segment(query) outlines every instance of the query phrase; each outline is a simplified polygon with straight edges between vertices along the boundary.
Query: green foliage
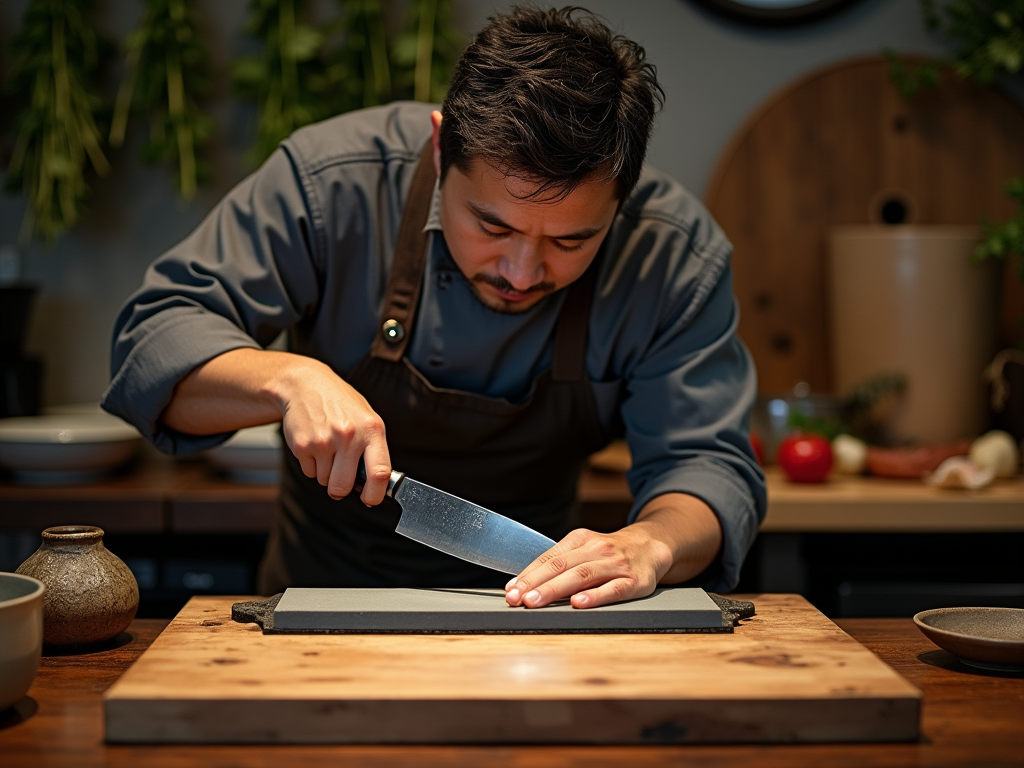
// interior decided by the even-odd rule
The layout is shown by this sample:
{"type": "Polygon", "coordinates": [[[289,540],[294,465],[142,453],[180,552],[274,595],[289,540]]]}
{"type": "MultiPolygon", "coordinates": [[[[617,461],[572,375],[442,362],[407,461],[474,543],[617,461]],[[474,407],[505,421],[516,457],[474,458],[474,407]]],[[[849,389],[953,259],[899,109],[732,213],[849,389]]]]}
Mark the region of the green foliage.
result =
{"type": "Polygon", "coordinates": [[[891,50],[884,50],[883,54],[888,61],[890,78],[893,82],[904,99],[912,101],[922,92],[936,87],[940,84],[942,71],[939,63],[934,61],[927,61],[915,63],[909,63],[891,50]]]}
{"type": "Polygon", "coordinates": [[[400,32],[390,46],[384,23],[384,0],[337,0],[342,12],[337,22],[316,28],[300,23],[301,0],[252,0],[245,32],[262,40],[261,55],[239,59],[232,70],[238,93],[258,103],[259,122],[250,160],[256,164],[266,160],[280,142],[298,128],[337,113],[388,102],[395,97],[432,101],[443,99],[450,73],[461,49],[461,39],[453,23],[451,0],[411,0],[400,32]]]}
{"type": "Polygon", "coordinates": [[[393,50],[396,86],[403,96],[410,96],[419,101],[442,101],[446,92],[449,78],[461,50],[462,40],[452,21],[452,9],[451,0],[411,0],[400,34],[396,37],[393,50]]]}
{"type": "Polygon", "coordinates": [[[943,71],[950,71],[960,78],[973,80],[981,84],[991,84],[1000,73],[1018,74],[1024,64],[1024,0],[920,0],[926,25],[949,45],[953,52],[951,59],[937,59],[909,65],[890,51],[884,52],[889,61],[891,78],[905,99],[912,100],[923,91],[939,86],[943,71]]]}
{"type": "Polygon", "coordinates": [[[786,424],[791,428],[805,433],[821,435],[831,442],[837,435],[848,431],[843,422],[837,420],[821,417],[809,417],[794,407],[789,413],[786,424]]]}
{"type": "Polygon", "coordinates": [[[385,103],[392,98],[391,68],[381,0],[337,0],[342,9],[342,15],[337,25],[337,30],[342,42],[332,54],[332,62],[328,70],[328,78],[337,97],[336,111],[341,112],[385,103]]]}
{"type": "Polygon", "coordinates": [[[935,0],[920,0],[928,27],[948,42],[953,49],[953,69],[961,78],[974,80],[983,84],[991,84],[1000,72],[1018,73],[1024,63],[1024,0],[952,0],[941,5],[935,0]]]}
{"type": "Polygon", "coordinates": [[[279,143],[298,128],[329,116],[332,112],[330,102],[330,82],[322,53],[325,36],[321,31],[300,21],[302,0],[251,0],[249,18],[245,26],[246,33],[261,40],[262,50],[259,56],[241,58],[234,63],[232,73],[239,95],[257,102],[259,114],[255,141],[249,152],[249,160],[257,166],[271,155],[279,143]]]}
{"type": "Polygon", "coordinates": [[[1007,181],[1006,189],[1010,196],[1018,202],[1018,210],[1014,218],[1001,225],[988,222],[984,224],[985,234],[983,240],[974,250],[972,255],[975,261],[981,262],[991,259],[1002,259],[1016,257],[1018,276],[1024,282],[1024,175],[1007,181]]]}
{"type": "Polygon", "coordinates": [[[16,120],[17,135],[8,169],[8,188],[25,192],[28,202],[21,235],[24,242],[37,233],[52,242],[82,215],[90,191],[86,176],[87,159],[97,173],[106,174],[109,166],[101,148],[101,134],[97,124],[97,114],[103,105],[93,83],[98,64],[100,41],[88,17],[91,6],[90,0],[32,0],[26,9],[21,28],[13,40],[11,48],[11,92],[26,95],[28,102],[20,111],[16,120]]]}
{"type": "Polygon", "coordinates": [[[213,120],[198,107],[197,99],[209,89],[208,55],[196,32],[197,18],[189,0],[145,0],[145,9],[141,24],[125,41],[128,52],[125,75],[118,93],[109,140],[111,145],[120,146],[124,140],[129,114],[133,110],[149,116],[149,139],[142,151],[143,160],[149,163],[164,163],[177,167],[176,181],[179,193],[186,200],[194,197],[199,183],[210,175],[208,166],[197,154],[212,133],[213,120]]]}
{"type": "Polygon", "coordinates": [[[895,372],[878,374],[855,385],[843,399],[841,406],[841,417],[837,419],[807,416],[794,406],[787,417],[787,426],[810,433],[817,433],[832,441],[838,434],[847,433],[871,442],[880,442],[883,438],[882,421],[877,415],[885,404],[906,391],[907,381],[905,374],[895,372]]]}

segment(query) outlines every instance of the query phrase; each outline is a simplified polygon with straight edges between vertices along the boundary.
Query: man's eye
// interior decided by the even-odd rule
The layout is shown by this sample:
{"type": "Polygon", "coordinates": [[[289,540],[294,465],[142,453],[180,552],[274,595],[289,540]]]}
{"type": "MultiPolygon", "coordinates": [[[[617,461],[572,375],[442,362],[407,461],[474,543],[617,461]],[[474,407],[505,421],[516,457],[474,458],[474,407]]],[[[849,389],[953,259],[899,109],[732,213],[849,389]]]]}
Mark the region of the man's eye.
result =
{"type": "Polygon", "coordinates": [[[499,231],[495,232],[490,230],[485,227],[481,226],[481,231],[487,236],[493,238],[501,238],[505,237],[509,234],[508,231],[499,231]]]}
{"type": "Polygon", "coordinates": [[[579,241],[575,243],[577,244],[571,246],[563,244],[562,242],[555,240],[553,242],[557,249],[564,252],[571,252],[580,250],[584,246],[584,241],[579,241]]]}

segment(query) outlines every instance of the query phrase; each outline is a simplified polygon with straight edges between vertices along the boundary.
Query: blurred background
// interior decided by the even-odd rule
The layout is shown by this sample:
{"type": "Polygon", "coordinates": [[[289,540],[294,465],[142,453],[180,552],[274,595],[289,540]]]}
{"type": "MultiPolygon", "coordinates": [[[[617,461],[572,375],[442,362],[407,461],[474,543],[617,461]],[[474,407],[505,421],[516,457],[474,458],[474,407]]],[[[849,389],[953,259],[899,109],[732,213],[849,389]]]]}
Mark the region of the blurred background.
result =
{"type": "MultiPolygon", "coordinates": [[[[971,441],[997,426],[1019,447],[1023,381],[1013,392],[1011,372],[1024,370],[1019,353],[1024,298],[1012,249],[989,253],[988,265],[971,271],[985,220],[999,225],[1019,214],[1005,183],[1024,173],[1024,85],[1019,50],[1011,48],[981,86],[940,66],[937,87],[918,63],[955,56],[963,40],[928,27],[925,7],[916,0],[791,1],[592,0],[584,5],[645,47],[667,96],[647,159],[703,198],[736,245],[736,287],[743,319],[741,333],[759,365],[762,397],[753,416],[777,500],[744,572],[743,590],[801,591],[832,615],[905,615],[942,604],[1024,605],[1024,492],[1018,466],[971,492],[960,468],[945,482],[957,491],[926,486],[905,454],[875,454],[874,477],[861,479],[865,458],[844,474],[837,454],[826,483],[799,483],[774,466],[782,441],[796,428],[832,439],[852,432],[856,451],[947,447],[924,461],[929,473],[945,458],[969,454],[971,441]],[[952,270],[890,297],[880,297],[876,287],[945,248],[952,270]],[[998,410],[981,373],[1002,349],[1008,389],[998,410]],[[866,254],[879,254],[875,272],[842,273],[845,264],[869,262],[866,254]]],[[[6,0],[0,7],[0,131],[0,179],[17,187],[0,198],[0,283],[35,288],[23,335],[11,345],[5,382],[24,375],[17,399],[8,386],[5,416],[31,415],[97,401],[108,383],[110,336],[116,313],[152,260],[189,233],[226,191],[252,171],[276,140],[267,112],[268,66],[284,8],[296,13],[291,49],[299,77],[293,113],[276,115],[278,130],[393,97],[439,100],[452,57],[491,14],[512,5],[474,0],[385,2],[192,0],[183,83],[198,86],[191,125],[197,174],[183,168],[172,120],[152,134],[153,109],[145,106],[146,85],[167,74],[146,67],[138,30],[168,35],[169,22],[144,27],[146,10],[175,4],[124,0],[67,3],[99,41],[92,79],[104,175],[86,160],[76,224],[29,211],[17,140],[27,102],[24,51],[46,37],[27,0],[6,0]]],[[[274,503],[273,469],[258,462],[171,464],[145,452],[111,478],[65,483],[9,472],[0,481],[0,570],[12,570],[37,547],[41,527],[69,522],[105,525],[109,547],[129,562],[143,590],[143,615],[170,615],[193,592],[247,593],[274,503]]],[[[580,481],[585,514],[592,527],[612,530],[630,503],[623,476],[629,450],[617,445],[580,481]]],[[[254,450],[278,450],[271,435],[249,439],[254,450]]],[[[990,39],[1002,22],[986,18],[990,39]]],[[[1006,17],[1018,36],[1024,19],[1006,17]]]]}

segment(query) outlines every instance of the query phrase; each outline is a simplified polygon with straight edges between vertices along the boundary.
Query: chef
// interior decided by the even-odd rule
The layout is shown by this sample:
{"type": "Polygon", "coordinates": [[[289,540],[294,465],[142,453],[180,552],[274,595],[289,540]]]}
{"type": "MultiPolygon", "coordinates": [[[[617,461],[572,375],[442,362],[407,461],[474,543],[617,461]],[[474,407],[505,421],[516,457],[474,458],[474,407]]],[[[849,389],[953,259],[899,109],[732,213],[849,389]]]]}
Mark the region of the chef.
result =
{"type": "Polygon", "coordinates": [[[106,409],[135,424],[160,450],[181,455],[216,446],[238,429],[280,421],[286,446],[280,501],[257,584],[267,594],[292,586],[504,586],[508,603],[536,608],[566,597],[580,610],[648,594],[659,584],[688,583],[722,591],[734,586],[765,509],[764,481],[749,446],[746,417],[757,387],[751,359],[737,337],[727,240],[699,202],[672,179],[642,165],[661,91],[642,48],[580,9],[517,9],[494,17],[462,53],[442,107],[404,102],[350,113],[299,130],[221,201],[192,234],[153,263],[117,318],[106,409]],[[525,523],[558,543],[514,578],[450,557],[394,533],[400,510],[384,493],[392,469],[525,523]],[[624,529],[606,535],[577,528],[575,486],[587,456],[624,434],[634,459],[628,478],[635,501],[624,529]],[[265,348],[285,330],[288,352],[265,348]],[[366,483],[357,490],[359,460],[365,464],[366,483]]]}

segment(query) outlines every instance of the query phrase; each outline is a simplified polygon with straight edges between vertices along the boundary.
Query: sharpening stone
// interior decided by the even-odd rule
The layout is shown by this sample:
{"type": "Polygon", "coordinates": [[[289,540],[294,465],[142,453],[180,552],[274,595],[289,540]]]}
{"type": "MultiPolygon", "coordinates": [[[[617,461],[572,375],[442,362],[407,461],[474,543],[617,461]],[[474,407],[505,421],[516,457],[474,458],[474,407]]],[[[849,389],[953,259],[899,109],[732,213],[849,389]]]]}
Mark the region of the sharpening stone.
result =
{"type": "Polygon", "coordinates": [[[723,631],[723,611],[701,588],[663,588],[645,598],[588,609],[576,609],[564,601],[539,609],[508,606],[503,590],[479,589],[335,588],[288,588],[273,611],[274,631],[297,632],[427,632],[634,632],[723,631]]]}

